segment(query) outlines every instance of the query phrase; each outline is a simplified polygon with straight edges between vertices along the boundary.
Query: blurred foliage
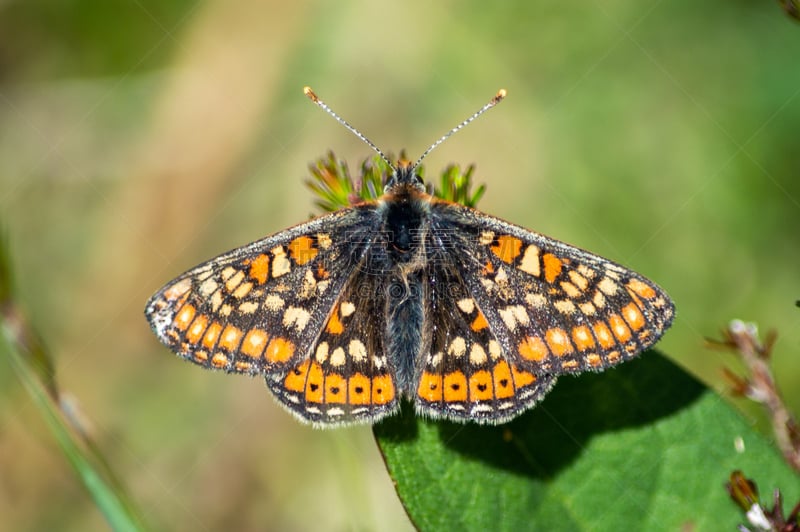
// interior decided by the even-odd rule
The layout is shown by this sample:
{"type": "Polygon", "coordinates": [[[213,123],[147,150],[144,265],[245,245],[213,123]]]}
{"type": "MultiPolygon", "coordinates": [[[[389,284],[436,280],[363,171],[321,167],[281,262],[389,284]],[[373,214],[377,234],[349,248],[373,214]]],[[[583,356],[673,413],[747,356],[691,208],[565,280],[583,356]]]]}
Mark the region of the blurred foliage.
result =
{"type": "MultiPolygon", "coordinates": [[[[488,183],[481,210],[614,259],[654,279],[674,297],[679,314],[659,349],[715,388],[725,390],[720,369],[729,359],[703,349],[703,340],[732,318],[751,319],[780,332],[772,369],[791,409],[800,410],[800,316],[796,309],[800,190],[797,128],[800,123],[800,70],[795,67],[800,28],[776,3],[747,0],[614,1],[597,3],[465,2],[454,4],[365,2],[130,2],[4,0],[0,4],[0,211],[10,236],[18,296],[52,353],[62,386],[74,391],[95,426],[97,440],[156,529],[313,530],[322,522],[334,529],[408,530],[409,526],[367,428],[317,433],[299,425],[269,400],[262,382],[204,372],[172,358],[152,336],[141,315],[145,299],[166,281],[202,260],[306,219],[313,200],[303,187],[304,168],[330,148],[351,164],[369,155],[367,148],[309,105],[300,88],[310,83],[349,121],[383,147],[418,153],[503,86],[510,92],[503,104],[436,150],[425,162],[434,177],[452,161],[479,165],[479,181],[488,183]]],[[[68,468],[5,356],[0,361],[0,515],[9,530],[103,530],[105,521],[68,468]]],[[[748,420],[767,430],[757,411],[742,404],[748,420]]]]}
{"type": "Polygon", "coordinates": [[[67,460],[80,479],[111,527],[118,531],[144,530],[143,522],[126,489],[106,461],[102,452],[96,444],[75,400],[71,400],[57,385],[53,360],[43,343],[31,329],[17,303],[13,292],[12,267],[6,239],[0,237],[0,353],[9,360],[17,376],[26,389],[51,431],[67,460]]]}

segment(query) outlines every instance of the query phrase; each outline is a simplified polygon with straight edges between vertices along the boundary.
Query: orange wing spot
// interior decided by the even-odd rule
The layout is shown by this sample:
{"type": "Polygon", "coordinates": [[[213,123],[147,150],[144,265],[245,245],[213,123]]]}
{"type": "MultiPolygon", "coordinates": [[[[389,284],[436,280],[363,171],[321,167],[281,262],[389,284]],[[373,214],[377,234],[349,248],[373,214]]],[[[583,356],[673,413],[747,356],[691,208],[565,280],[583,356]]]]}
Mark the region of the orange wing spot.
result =
{"type": "Polygon", "coordinates": [[[194,318],[196,311],[195,307],[189,304],[185,304],[174,320],[174,325],[181,331],[185,331],[188,327],[194,318]]]}
{"type": "Polygon", "coordinates": [[[506,361],[501,361],[496,364],[492,370],[494,390],[495,390],[495,396],[499,399],[511,397],[514,395],[514,390],[512,377],[510,368],[506,361]]]}
{"type": "Polygon", "coordinates": [[[484,314],[479,310],[478,315],[472,323],[471,328],[475,333],[483,329],[488,327],[488,323],[486,319],[484,314]]]}
{"type": "Polygon", "coordinates": [[[466,402],[468,397],[467,381],[465,375],[460,371],[455,371],[444,375],[443,381],[443,394],[445,403],[462,402],[466,402]]]}
{"type": "Polygon", "coordinates": [[[200,363],[205,363],[208,359],[208,353],[204,351],[198,350],[199,351],[195,351],[193,355],[196,361],[200,363]]]}
{"type": "Polygon", "coordinates": [[[443,396],[442,388],[443,384],[443,380],[441,374],[435,374],[423,371],[418,388],[418,395],[423,399],[430,402],[438,402],[442,400],[443,396]]]}
{"type": "Polygon", "coordinates": [[[202,341],[203,345],[209,349],[212,349],[215,345],[217,341],[222,328],[221,324],[217,322],[212,322],[208,327],[202,341]]]}
{"type": "Polygon", "coordinates": [[[255,328],[248,331],[241,346],[241,351],[243,354],[253,358],[259,358],[265,350],[269,336],[264,330],[255,328]]]}
{"type": "Polygon", "coordinates": [[[245,372],[249,371],[252,365],[250,362],[242,361],[237,361],[235,364],[236,371],[245,372]]]}
{"type": "Polygon", "coordinates": [[[588,326],[578,326],[572,329],[572,338],[578,351],[585,351],[594,348],[595,344],[591,331],[588,326]]]}
{"type": "Polygon", "coordinates": [[[372,378],[372,403],[378,405],[386,404],[392,401],[395,395],[395,389],[390,375],[383,375],[372,378]]]}
{"type": "Polygon", "coordinates": [[[551,328],[544,334],[548,345],[552,351],[557,356],[564,356],[573,352],[574,351],[568,335],[565,331],[559,328],[551,328]]]}
{"type": "Polygon", "coordinates": [[[563,262],[553,254],[547,253],[543,255],[544,272],[546,281],[552,284],[561,273],[563,266],[563,262]]]}
{"type": "Polygon", "coordinates": [[[656,291],[652,287],[641,281],[637,279],[632,279],[627,283],[627,287],[640,296],[646,299],[653,299],[656,295],[656,291]]]}
{"type": "Polygon", "coordinates": [[[536,377],[531,373],[520,369],[515,366],[511,369],[515,387],[518,388],[528,385],[536,381],[536,377]]]}
{"type": "Polygon", "coordinates": [[[324,377],[322,368],[318,363],[315,362],[310,365],[306,382],[305,391],[305,397],[308,402],[321,403],[323,402],[324,388],[323,389],[324,377]]]}
{"type": "Polygon", "coordinates": [[[615,347],[616,343],[612,335],[610,330],[607,325],[603,322],[598,322],[593,325],[593,329],[596,337],[599,343],[603,348],[608,349],[615,347]]]}
{"type": "Polygon", "coordinates": [[[226,366],[228,362],[228,357],[222,353],[218,352],[213,355],[211,359],[211,363],[214,367],[218,368],[222,368],[226,366]]]}
{"type": "Polygon", "coordinates": [[[483,274],[486,275],[493,273],[494,273],[495,270],[493,264],[489,261],[487,261],[483,269],[483,274]]]}
{"type": "Polygon", "coordinates": [[[267,254],[262,254],[251,261],[249,272],[250,277],[260,284],[264,284],[268,280],[269,276],[270,259],[267,254]]]}
{"type": "Polygon", "coordinates": [[[589,354],[585,357],[588,363],[593,367],[597,367],[601,365],[602,363],[602,359],[596,353],[593,353],[589,354]]]}
{"type": "Polygon", "coordinates": [[[504,262],[511,264],[521,253],[522,241],[517,238],[507,235],[502,235],[497,237],[495,244],[491,246],[491,249],[498,258],[504,262]]]}
{"type": "Polygon", "coordinates": [[[300,236],[292,241],[288,246],[289,252],[292,259],[299,265],[303,265],[314,259],[318,253],[318,249],[314,247],[314,242],[310,237],[304,236],[300,236]]]}
{"type": "Polygon", "coordinates": [[[235,351],[238,347],[243,334],[241,330],[229,324],[225,328],[222,333],[218,345],[221,348],[229,352],[235,351]]]}
{"type": "Polygon", "coordinates": [[[280,337],[276,337],[271,340],[266,348],[265,357],[269,362],[278,363],[283,363],[289,360],[295,352],[295,346],[292,342],[280,337]]]}
{"type": "Polygon", "coordinates": [[[330,317],[326,326],[326,331],[331,334],[335,335],[339,335],[344,331],[344,327],[342,323],[339,318],[339,305],[336,305],[330,317]]]}
{"type": "Polygon", "coordinates": [[[197,344],[201,339],[206,328],[208,324],[208,317],[202,314],[197,316],[189,329],[186,334],[187,341],[193,344],[197,344]]]}
{"type": "Polygon", "coordinates": [[[622,315],[630,327],[635,331],[637,331],[645,326],[645,319],[638,307],[635,303],[631,302],[622,309],[622,315]]]}
{"type": "Polygon", "coordinates": [[[361,373],[357,373],[348,379],[348,391],[349,403],[353,405],[365,405],[370,404],[371,390],[371,380],[361,373]]]}
{"type": "Polygon", "coordinates": [[[518,350],[521,356],[526,359],[538,362],[540,362],[549,356],[550,351],[542,340],[542,339],[537,336],[528,336],[519,343],[518,350]]]}
{"type": "Polygon", "coordinates": [[[480,370],[469,377],[469,394],[471,402],[480,401],[486,401],[494,399],[494,394],[492,376],[487,370],[480,370]]]}
{"type": "Polygon", "coordinates": [[[631,338],[631,332],[622,317],[617,314],[612,314],[608,320],[612,330],[614,334],[622,344],[627,341],[631,338]]]}
{"type": "Polygon", "coordinates": [[[290,370],[285,379],[284,384],[285,388],[291,391],[297,392],[299,393],[305,391],[306,378],[308,373],[310,361],[306,359],[306,361],[290,370]]]}
{"type": "Polygon", "coordinates": [[[608,361],[613,364],[618,362],[620,358],[620,353],[617,351],[613,351],[607,355],[608,361]]]}
{"type": "Polygon", "coordinates": [[[330,274],[329,273],[324,267],[322,262],[321,261],[318,265],[316,278],[319,279],[326,279],[328,278],[330,274]]]}
{"type": "Polygon", "coordinates": [[[346,402],[347,383],[345,379],[339,374],[332,373],[325,376],[325,403],[338,403],[342,404],[346,402]]]}

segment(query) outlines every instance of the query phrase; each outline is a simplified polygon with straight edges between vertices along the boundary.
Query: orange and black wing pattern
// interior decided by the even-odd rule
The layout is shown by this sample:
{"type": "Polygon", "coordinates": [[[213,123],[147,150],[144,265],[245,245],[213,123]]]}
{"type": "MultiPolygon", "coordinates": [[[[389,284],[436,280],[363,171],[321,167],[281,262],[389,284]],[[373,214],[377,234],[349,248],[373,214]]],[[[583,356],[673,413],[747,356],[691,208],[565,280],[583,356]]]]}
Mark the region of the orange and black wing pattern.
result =
{"type": "Polygon", "coordinates": [[[462,304],[468,310],[477,309],[480,323],[486,325],[511,361],[537,376],[577,373],[589,370],[600,371],[636,356],[653,345],[669,327],[674,315],[673,303],[661,288],[641,275],[599,256],[462,206],[444,202],[435,202],[432,214],[433,233],[444,235],[443,249],[464,265],[460,271],[469,296],[462,304]]]}
{"type": "Polygon", "coordinates": [[[381,338],[374,339],[367,332],[374,327],[379,331],[383,312],[372,308],[369,299],[356,299],[352,292],[374,238],[378,222],[373,205],[366,204],[324,216],[224,254],[184,273],[157,292],[147,303],[145,314],[159,340],[181,357],[207,368],[253,375],[265,375],[269,387],[285,407],[304,421],[326,423],[354,421],[363,417],[373,417],[396,406],[395,390],[382,351],[381,338]]]}

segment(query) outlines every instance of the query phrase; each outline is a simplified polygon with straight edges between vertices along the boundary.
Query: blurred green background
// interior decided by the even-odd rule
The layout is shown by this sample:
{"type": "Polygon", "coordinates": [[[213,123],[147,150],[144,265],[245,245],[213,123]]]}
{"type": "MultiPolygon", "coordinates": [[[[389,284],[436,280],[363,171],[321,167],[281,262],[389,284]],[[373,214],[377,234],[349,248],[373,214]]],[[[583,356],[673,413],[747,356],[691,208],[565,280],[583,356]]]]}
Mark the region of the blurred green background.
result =
{"type": "MultiPolygon", "coordinates": [[[[55,356],[59,381],[91,422],[93,434],[155,528],[169,530],[410,530],[367,428],[319,432],[300,425],[271,400],[261,380],[202,371],[170,354],[150,332],[142,314],[146,297],[179,273],[215,255],[308,218],[314,201],[303,185],[307,165],[331,148],[353,168],[372,152],[302,96],[306,84],[383,149],[415,155],[504,87],[510,93],[506,101],[434,152],[425,163],[430,177],[449,162],[477,163],[477,180],[489,184],[480,209],[616,260],[659,282],[677,301],[678,319],[659,347],[665,354],[722,392],[721,366],[739,367],[733,357],[703,347],[732,318],[751,320],[781,333],[773,356],[777,379],[794,411],[800,411],[800,298],[800,26],[784,15],[777,2],[758,0],[614,0],[602,2],[306,2],[101,0],[0,1],[0,220],[10,239],[20,301],[55,356]]],[[[6,359],[0,368],[0,530],[97,530],[107,526],[68,466],[6,359]]],[[[744,405],[746,416],[768,433],[755,410],[744,405]]]]}

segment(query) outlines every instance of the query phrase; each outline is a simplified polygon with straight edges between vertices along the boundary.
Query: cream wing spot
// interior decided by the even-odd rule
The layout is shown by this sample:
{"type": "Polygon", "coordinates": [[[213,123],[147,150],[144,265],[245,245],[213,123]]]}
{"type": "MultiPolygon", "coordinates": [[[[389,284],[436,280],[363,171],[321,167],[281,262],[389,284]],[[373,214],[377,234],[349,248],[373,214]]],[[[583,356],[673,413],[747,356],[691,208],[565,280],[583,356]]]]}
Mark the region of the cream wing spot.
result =
{"type": "Polygon", "coordinates": [[[286,327],[295,326],[301,333],[305,328],[311,316],[307,310],[299,307],[288,307],[284,313],[283,320],[283,325],[286,327]]]}
{"type": "Polygon", "coordinates": [[[535,309],[539,309],[544,308],[547,303],[547,299],[544,295],[536,293],[527,293],[525,297],[526,302],[531,308],[535,309]]]}
{"type": "Polygon", "coordinates": [[[229,266],[225,268],[224,268],[222,272],[221,273],[221,277],[223,281],[226,281],[234,275],[238,270],[233,267],[229,266]]]}
{"type": "Polygon", "coordinates": [[[457,305],[460,310],[467,315],[472,314],[475,308],[474,300],[470,298],[465,298],[458,301],[457,305]]]}
{"type": "Polygon", "coordinates": [[[570,280],[577,286],[580,291],[585,291],[588,287],[588,279],[584,276],[577,270],[571,270],[569,273],[570,280]]]}
{"type": "Polygon", "coordinates": [[[485,351],[481,345],[476,343],[471,346],[469,359],[471,364],[476,365],[480,365],[484,364],[487,360],[487,356],[485,351]]]}
{"type": "Polygon", "coordinates": [[[598,283],[598,288],[605,294],[609,296],[616,294],[619,288],[619,285],[606,276],[605,278],[598,283]]]}
{"type": "Polygon", "coordinates": [[[576,268],[577,272],[588,279],[592,279],[596,277],[597,274],[596,271],[584,264],[581,264],[576,268]]]}
{"type": "Polygon", "coordinates": [[[595,294],[593,298],[593,302],[596,307],[597,308],[601,309],[605,307],[606,301],[605,297],[602,292],[598,290],[595,294]]]}
{"type": "Polygon", "coordinates": [[[241,299],[247,296],[253,288],[253,284],[250,282],[246,282],[241,284],[237,287],[233,293],[233,296],[238,299],[241,299]]]}
{"type": "Polygon", "coordinates": [[[480,234],[479,239],[479,244],[484,245],[489,245],[494,241],[495,233],[491,231],[485,231],[480,234]]]}
{"type": "Polygon", "coordinates": [[[575,285],[570,282],[566,281],[561,281],[560,285],[562,289],[568,297],[573,298],[577,298],[581,296],[581,292],[575,285]]]}
{"type": "Polygon", "coordinates": [[[447,350],[449,354],[458,358],[462,357],[466,352],[466,343],[464,337],[456,337],[450,344],[447,350]]]}
{"type": "Polygon", "coordinates": [[[352,302],[346,301],[341,303],[340,308],[340,313],[343,318],[345,318],[353,314],[355,310],[355,306],[352,302]]]}
{"type": "Polygon", "coordinates": [[[207,297],[216,291],[219,286],[217,282],[213,278],[209,278],[200,285],[199,290],[202,295],[207,297]]]}
{"type": "Polygon", "coordinates": [[[348,351],[350,355],[355,362],[364,362],[367,358],[367,353],[365,345],[361,341],[354,339],[349,342],[348,351]]]}
{"type": "Polygon", "coordinates": [[[228,292],[232,292],[238,287],[245,277],[245,273],[241,270],[237,270],[235,274],[228,279],[225,283],[226,288],[228,292]]]}
{"type": "Polygon", "coordinates": [[[211,297],[210,300],[212,307],[212,311],[216,313],[222,305],[223,299],[221,289],[217,289],[211,297]]]}
{"type": "Polygon", "coordinates": [[[554,307],[561,312],[565,314],[571,314],[575,312],[576,308],[573,302],[569,300],[561,300],[554,303],[554,307]]]}
{"type": "Polygon", "coordinates": [[[538,247],[534,245],[529,245],[525,251],[518,267],[522,271],[536,277],[540,276],[540,266],[539,257],[540,251],[538,247]]]}
{"type": "Polygon", "coordinates": [[[269,310],[273,312],[279,311],[283,307],[285,303],[283,299],[279,296],[273,294],[268,296],[264,300],[264,306],[269,310]]]}
{"type": "Polygon", "coordinates": [[[278,246],[272,250],[273,255],[272,270],[272,276],[275,278],[285,275],[291,271],[291,264],[286,254],[286,252],[282,246],[278,246]]]}
{"type": "Polygon", "coordinates": [[[303,282],[298,295],[302,299],[306,299],[313,296],[316,288],[317,282],[312,271],[311,270],[307,270],[303,280],[303,282]]]}
{"type": "Polygon", "coordinates": [[[330,356],[330,364],[336,367],[339,367],[345,364],[346,360],[345,350],[341,347],[337,347],[330,356]]]}
{"type": "Polygon", "coordinates": [[[318,363],[323,363],[327,360],[329,352],[329,346],[327,342],[320,342],[315,352],[315,358],[318,363]]]}
{"type": "Polygon", "coordinates": [[[489,351],[489,355],[492,360],[496,360],[500,358],[502,352],[501,348],[499,344],[496,340],[490,340],[488,345],[489,351]]]}
{"type": "Polygon", "coordinates": [[[330,235],[327,233],[317,233],[317,240],[319,248],[325,250],[330,249],[332,242],[330,235]]]}
{"type": "Polygon", "coordinates": [[[499,314],[510,331],[514,332],[518,324],[525,326],[529,325],[530,320],[526,310],[521,305],[511,305],[499,311],[499,314]]]}
{"type": "Polygon", "coordinates": [[[255,312],[258,308],[258,304],[251,301],[247,301],[240,304],[238,308],[239,311],[245,314],[251,314],[255,312]]]}

